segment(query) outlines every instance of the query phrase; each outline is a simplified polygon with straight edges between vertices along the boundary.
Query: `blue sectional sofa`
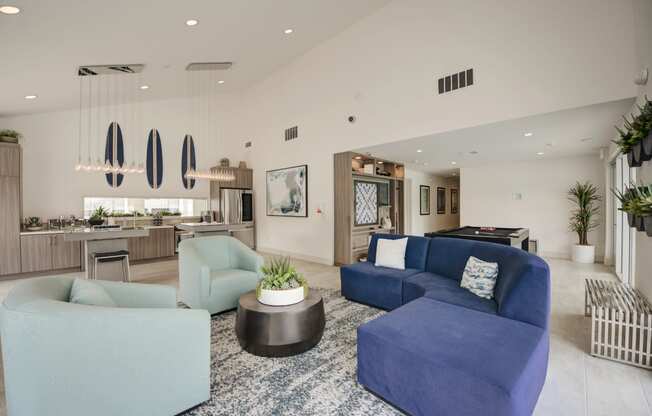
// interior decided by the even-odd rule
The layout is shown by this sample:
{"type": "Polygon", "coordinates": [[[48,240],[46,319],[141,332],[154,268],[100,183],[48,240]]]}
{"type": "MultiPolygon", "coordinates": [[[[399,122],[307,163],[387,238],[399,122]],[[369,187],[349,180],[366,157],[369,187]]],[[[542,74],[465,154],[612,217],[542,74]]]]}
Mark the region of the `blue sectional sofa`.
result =
{"type": "Polygon", "coordinates": [[[549,345],[550,283],[549,268],[542,259],[518,249],[492,243],[440,237],[409,237],[406,253],[406,270],[398,270],[374,266],[378,238],[401,238],[405,236],[373,235],[369,248],[368,261],[341,267],[342,294],[348,299],[392,311],[358,328],[358,381],[366,388],[411,415],[448,415],[463,416],[482,415],[503,416],[528,415],[532,413],[546,377],[549,345]],[[494,292],[494,300],[483,299],[459,286],[468,256],[499,263],[499,274],[494,292]]]}

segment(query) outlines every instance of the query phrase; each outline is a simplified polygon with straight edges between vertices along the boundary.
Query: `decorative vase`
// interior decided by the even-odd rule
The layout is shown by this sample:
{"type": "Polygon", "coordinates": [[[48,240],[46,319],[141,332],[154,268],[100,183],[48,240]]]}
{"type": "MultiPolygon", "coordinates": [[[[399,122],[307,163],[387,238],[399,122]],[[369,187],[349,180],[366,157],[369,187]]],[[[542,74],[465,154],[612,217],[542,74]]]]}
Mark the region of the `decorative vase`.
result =
{"type": "MultiPolygon", "coordinates": [[[[629,167],[639,167],[642,165],[642,161],[638,159],[637,159],[635,150],[633,149],[639,146],[640,148],[641,143],[638,143],[628,152],[627,157],[629,167]]],[[[640,151],[639,149],[639,153],[640,155],[640,151]]]]}
{"type": "Polygon", "coordinates": [[[6,136],[0,136],[0,142],[11,143],[16,144],[18,143],[18,139],[14,137],[6,136]]]}
{"type": "Polygon", "coordinates": [[[595,262],[595,246],[589,245],[581,245],[573,245],[572,248],[571,258],[573,262],[580,263],[589,264],[595,262]]]}
{"type": "Polygon", "coordinates": [[[298,303],[304,300],[305,288],[302,286],[297,288],[284,290],[270,290],[261,288],[258,298],[258,301],[263,304],[270,306],[285,306],[298,303]]]}
{"type": "Polygon", "coordinates": [[[652,216],[645,216],[644,218],[643,216],[643,221],[645,229],[647,236],[652,237],[652,216]]]}

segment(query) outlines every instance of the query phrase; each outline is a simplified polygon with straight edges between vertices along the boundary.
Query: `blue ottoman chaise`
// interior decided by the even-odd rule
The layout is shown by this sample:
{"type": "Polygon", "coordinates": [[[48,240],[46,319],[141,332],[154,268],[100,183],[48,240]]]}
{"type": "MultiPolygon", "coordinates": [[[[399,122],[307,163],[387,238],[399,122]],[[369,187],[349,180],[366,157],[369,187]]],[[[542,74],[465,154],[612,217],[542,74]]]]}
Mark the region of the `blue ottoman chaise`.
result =
{"type": "Polygon", "coordinates": [[[378,238],[405,238],[397,235],[375,235],[370,244],[368,261],[341,267],[342,294],[348,299],[393,311],[358,328],[358,380],[363,386],[411,415],[452,415],[459,416],[482,415],[529,415],[533,411],[546,377],[549,343],[550,278],[547,264],[538,257],[515,248],[484,242],[438,237],[409,237],[406,253],[406,270],[398,270],[374,266],[378,238]],[[484,299],[461,287],[460,282],[467,261],[470,256],[499,264],[499,272],[493,299],[484,299]]]}

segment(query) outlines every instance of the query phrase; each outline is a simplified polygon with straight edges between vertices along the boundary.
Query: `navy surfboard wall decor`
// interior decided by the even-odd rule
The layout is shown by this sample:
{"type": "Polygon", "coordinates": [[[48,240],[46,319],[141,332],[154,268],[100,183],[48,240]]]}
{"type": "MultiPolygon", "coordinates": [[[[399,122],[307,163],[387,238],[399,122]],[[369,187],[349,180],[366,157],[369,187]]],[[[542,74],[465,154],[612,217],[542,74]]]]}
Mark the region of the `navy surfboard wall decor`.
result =
{"type": "Polygon", "coordinates": [[[161,186],[163,178],[163,155],[160,135],[157,129],[152,129],[149,133],[147,143],[147,152],[146,165],[147,179],[149,184],[152,189],[157,189],[161,186]]]}
{"type": "MultiPolygon", "coordinates": [[[[117,166],[122,167],[125,161],[123,136],[120,126],[117,122],[111,122],[108,129],[105,147],[105,162],[113,166],[117,166]]],[[[111,187],[116,188],[120,186],[124,179],[124,174],[113,172],[109,172],[105,174],[107,182],[111,187]]]]}
{"type": "Polygon", "coordinates": [[[193,139],[191,135],[185,135],[183,142],[182,148],[181,167],[181,173],[182,181],[184,188],[189,189],[193,189],[195,185],[195,179],[187,179],[186,174],[189,169],[196,170],[196,163],[195,148],[193,139]]]}

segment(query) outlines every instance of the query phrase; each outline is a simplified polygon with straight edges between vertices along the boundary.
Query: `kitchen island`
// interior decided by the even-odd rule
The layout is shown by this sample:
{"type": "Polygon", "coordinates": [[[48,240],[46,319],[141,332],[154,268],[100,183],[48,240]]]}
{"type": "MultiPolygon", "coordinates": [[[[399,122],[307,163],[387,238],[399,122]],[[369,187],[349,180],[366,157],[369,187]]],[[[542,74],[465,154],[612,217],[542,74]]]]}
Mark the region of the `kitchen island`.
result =
{"type": "Polygon", "coordinates": [[[201,222],[199,223],[185,223],[177,224],[176,227],[181,230],[189,232],[194,238],[218,235],[231,236],[241,241],[250,248],[255,249],[255,240],[254,225],[253,223],[231,224],[216,222],[201,222]]]}
{"type": "MultiPolygon", "coordinates": [[[[137,227],[135,228],[95,229],[91,228],[77,229],[64,233],[64,241],[74,242],[77,241],[83,242],[82,256],[82,260],[85,266],[86,277],[89,278],[92,269],[93,257],[95,253],[124,251],[128,251],[128,238],[149,237],[150,229],[143,227],[137,227]]],[[[100,277],[104,280],[122,280],[122,272],[120,267],[116,264],[107,264],[106,269],[100,277]]]]}

